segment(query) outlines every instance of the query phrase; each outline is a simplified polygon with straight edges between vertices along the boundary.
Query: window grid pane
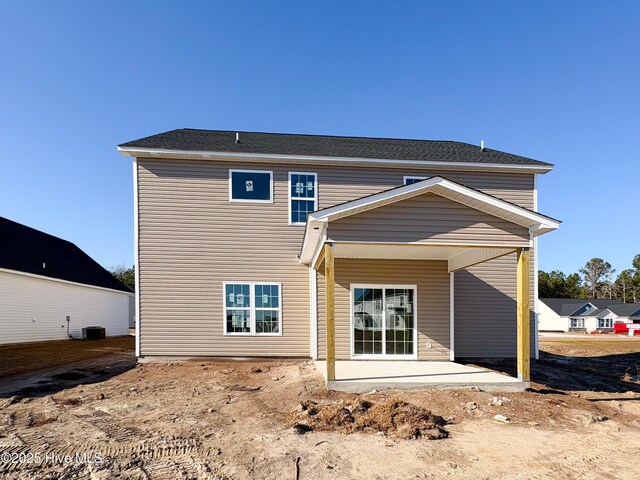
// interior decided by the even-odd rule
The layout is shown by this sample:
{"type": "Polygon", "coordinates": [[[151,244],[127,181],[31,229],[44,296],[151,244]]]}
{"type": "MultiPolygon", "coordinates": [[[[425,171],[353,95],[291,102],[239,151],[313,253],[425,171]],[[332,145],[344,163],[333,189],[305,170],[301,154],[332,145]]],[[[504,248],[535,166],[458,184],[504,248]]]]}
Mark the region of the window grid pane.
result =
{"type": "Polygon", "coordinates": [[[308,214],[316,210],[317,174],[310,174],[290,173],[290,194],[291,223],[306,223],[308,214]]]}
{"type": "Polygon", "coordinates": [[[279,333],[279,310],[256,310],[256,333],[279,333]]]}
{"type": "Polygon", "coordinates": [[[279,309],[279,289],[278,285],[255,284],[255,305],[256,309],[279,309]]]}
{"type": "Polygon", "coordinates": [[[382,354],[382,334],[383,314],[382,307],[383,303],[382,296],[382,289],[377,289],[357,288],[354,292],[354,353],[359,354],[382,354]]]}
{"type": "Polygon", "coordinates": [[[315,209],[315,201],[311,200],[297,200],[293,199],[291,206],[291,223],[306,223],[307,218],[308,214],[313,212],[315,209]]]}
{"type": "Polygon", "coordinates": [[[232,309],[228,309],[227,312],[226,323],[227,321],[227,333],[250,333],[250,310],[247,309],[243,310],[232,309]]]}
{"type": "Polygon", "coordinates": [[[291,198],[306,198],[313,199],[315,198],[316,182],[316,175],[296,174],[291,174],[291,189],[290,194],[291,198]]]}
{"type": "Polygon", "coordinates": [[[355,355],[379,354],[394,355],[414,355],[415,293],[413,289],[405,288],[394,289],[368,288],[353,288],[353,310],[354,314],[353,323],[353,351],[355,355]],[[382,340],[383,328],[385,336],[384,346],[382,340]]]}

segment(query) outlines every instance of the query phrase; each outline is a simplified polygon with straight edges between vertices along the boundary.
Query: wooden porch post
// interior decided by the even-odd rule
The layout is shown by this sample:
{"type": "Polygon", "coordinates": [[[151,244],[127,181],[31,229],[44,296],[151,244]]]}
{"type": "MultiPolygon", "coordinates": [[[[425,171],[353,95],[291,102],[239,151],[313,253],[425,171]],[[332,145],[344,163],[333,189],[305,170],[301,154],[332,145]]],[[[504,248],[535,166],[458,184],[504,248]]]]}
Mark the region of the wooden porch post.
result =
{"type": "Polygon", "coordinates": [[[524,381],[530,381],[530,279],[530,275],[529,248],[519,248],[517,251],[517,375],[519,380],[524,381]]]}
{"type": "Polygon", "coordinates": [[[325,279],[325,300],[326,330],[326,354],[327,382],[335,380],[335,313],[334,290],[334,253],[333,246],[329,244],[325,244],[324,249],[325,279]]]}

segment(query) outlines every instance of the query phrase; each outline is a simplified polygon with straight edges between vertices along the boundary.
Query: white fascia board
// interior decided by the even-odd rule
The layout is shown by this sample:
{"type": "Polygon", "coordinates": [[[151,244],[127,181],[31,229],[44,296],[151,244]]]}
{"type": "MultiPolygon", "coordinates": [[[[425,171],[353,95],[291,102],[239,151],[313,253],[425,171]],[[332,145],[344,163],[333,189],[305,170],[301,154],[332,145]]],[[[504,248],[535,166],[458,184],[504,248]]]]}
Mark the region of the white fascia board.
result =
{"type": "Polygon", "coordinates": [[[133,157],[133,173],[134,225],[134,258],[135,294],[134,304],[135,318],[135,353],[136,357],[141,357],[141,321],[140,316],[141,304],[140,299],[141,291],[139,256],[139,191],[138,186],[139,182],[138,175],[138,166],[137,157],[133,157]]]}
{"type": "Polygon", "coordinates": [[[584,317],[588,316],[589,311],[585,312],[585,314],[579,315],[575,315],[575,313],[581,309],[586,305],[590,305],[592,308],[590,312],[598,308],[590,302],[589,301],[585,301],[585,303],[580,303],[578,308],[576,308],[573,312],[568,315],[568,317],[584,317]]]}
{"type": "Polygon", "coordinates": [[[0,268],[0,272],[2,272],[44,280],[71,285],[84,287],[94,289],[101,290],[113,293],[117,293],[126,295],[130,296],[134,296],[134,292],[127,292],[125,291],[112,289],[104,287],[76,282],[60,279],[58,278],[40,275],[10,269],[0,268]]]}
{"type": "Polygon", "coordinates": [[[310,265],[312,268],[320,253],[320,251],[326,239],[327,221],[313,221],[308,217],[304,238],[299,257],[299,263],[310,265]]]}
{"type": "Polygon", "coordinates": [[[240,158],[246,161],[269,161],[316,162],[342,164],[359,164],[377,166],[387,166],[434,167],[455,169],[496,170],[510,172],[535,173],[546,173],[552,170],[554,166],[540,165],[527,165],[450,161],[407,160],[375,158],[319,156],[301,155],[220,152],[189,150],[179,150],[133,147],[119,147],[118,151],[125,156],[138,157],[177,158],[199,158],[212,160],[217,159],[240,158]]]}

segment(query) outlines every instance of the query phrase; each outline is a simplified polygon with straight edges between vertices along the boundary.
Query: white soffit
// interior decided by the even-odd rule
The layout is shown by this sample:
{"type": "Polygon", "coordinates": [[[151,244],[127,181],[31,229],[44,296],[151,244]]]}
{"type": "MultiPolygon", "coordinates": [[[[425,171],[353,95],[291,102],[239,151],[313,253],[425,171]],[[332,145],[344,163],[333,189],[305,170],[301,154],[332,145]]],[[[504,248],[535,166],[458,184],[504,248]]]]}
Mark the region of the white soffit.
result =
{"type": "Polygon", "coordinates": [[[516,247],[471,247],[436,245],[399,244],[395,245],[385,244],[342,243],[338,242],[334,245],[335,258],[374,259],[415,260],[448,261],[448,271],[455,271],[479,263],[514,252],[516,247]]]}

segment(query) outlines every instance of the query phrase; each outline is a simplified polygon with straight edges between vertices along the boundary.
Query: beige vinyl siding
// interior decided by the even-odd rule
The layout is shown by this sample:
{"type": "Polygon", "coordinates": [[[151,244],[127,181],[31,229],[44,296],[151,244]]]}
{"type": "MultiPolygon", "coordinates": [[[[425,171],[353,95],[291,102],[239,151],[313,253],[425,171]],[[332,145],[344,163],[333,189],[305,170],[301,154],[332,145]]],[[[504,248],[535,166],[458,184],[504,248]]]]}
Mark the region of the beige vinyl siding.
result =
{"type": "MultiPolygon", "coordinates": [[[[403,175],[441,176],[529,208],[533,200],[533,174],[430,171],[414,169],[296,165],[219,161],[138,158],[141,355],[282,356],[310,356],[309,279],[307,267],[298,263],[297,259],[305,227],[289,225],[288,171],[318,172],[319,207],[323,208],[403,184],[403,175]],[[224,281],[282,282],[282,337],[243,336],[223,336],[223,301],[222,285],[224,281]],[[228,174],[230,168],[273,171],[274,203],[233,203],[228,200],[228,174]]],[[[515,268],[511,278],[486,277],[500,289],[515,284],[515,268]]],[[[515,323],[515,315],[499,321],[515,323]]],[[[442,293],[448,298],[448,278],[442,293]]],[[[438,338],[438,343],[447,346],[448,339],[438,338]]],[[[418,353],[425,348],[421,341],[418,353]]],[[[418,283],[404,280],[396,283],[418,283]]],[[[463,299],[456,297],[456,306],[463,299]]],[[[423,295],[418,286],[418,297],[423,295]]]]}
{"type": "MultiPolygon", "coordinates": [[[[488,261],[455,273],[455,285],[454,289],[455,301],[455,344],[454,349],[456,358],[509,357],[515,357],[517,352],[516,295],[516,254],[514,253],[488,261]]],[[[535,352],[535,324],[533,283],[530,288],[531,307],[530,314],[530,341],[532,358],[535,352]]],[[[529,276],[533,282],[533,270],[529,276]]]]}
{"type": "Polygon", "coordinates": [[[328,237],[334,241],[432,243],[448,244],[471,243],[481,245],[490,245],[529,246],[529,234],[528,229],[445,198],[431,193],[427,193],[415,197],[353,215],[333,221],[329,224],[328,237]]]}
{"type": "Polygon", "coordinates": [[[282,356],[309,356],[309,300],[307,267],[298,263],[296,256],[303,233],[303,228],[288,226],[287,170],[274,171],[275,203],[233,203],[228,200],[228,168],[267,170],[271,168],[253,165],[221,164],[210,162],[150,160],[139,159],[140,230],[141,355],[282,356]],[[224,336],[223,282],[281,282],[283,336],[224,336]]]}
{"type": "MultiPolygon", "coordinates": [[[[351,354],[351,284],[378,285],[417,285],[418,342],[418,360],[449,360],[450,325],[449,310],[449,275],[446,261],[376,260],[350,259],[340,258],[335,260],[335,338],[337,359],[349,359],[351,354]],[[432,348],[426,348],[427,343],[431,344],[432,348]]],[[[324,359],[326,355],[325,280],[323,267],[319,269],[318,282],[318,357],[324,359]]]]}

